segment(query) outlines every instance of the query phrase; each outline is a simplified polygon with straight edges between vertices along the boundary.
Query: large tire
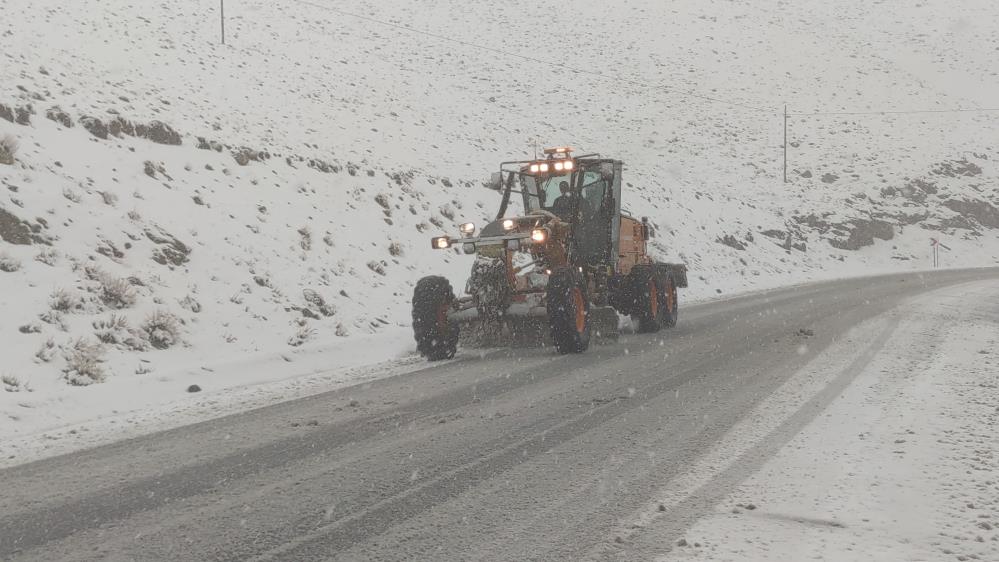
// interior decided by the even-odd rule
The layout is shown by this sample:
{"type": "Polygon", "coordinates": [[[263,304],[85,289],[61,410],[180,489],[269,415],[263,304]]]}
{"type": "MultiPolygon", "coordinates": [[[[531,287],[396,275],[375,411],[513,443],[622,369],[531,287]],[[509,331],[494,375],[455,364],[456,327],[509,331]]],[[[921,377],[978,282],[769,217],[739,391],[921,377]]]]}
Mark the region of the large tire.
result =
{"type": "Polygon", "coordinates": [[[436,361],[453,358],[456,352],[459,333],[459,325],[448,318],[448,310],[455,297],[451,286],[446,278],[438,276],[428,276],[419,280],[414,290],[412,315],[414,335],[418,351],[430,361],[436,361]]]}
{"type": "Polygon", "coordinates": [[[678,318],[678,293],[675,281],[670,273],[663,273],[659,276],[660,280],[660,287],[662,287],[662,300],[664,305],[661,323],[663,328],[671,328],[676,326],[678,318]]]}
{"type": "Polygon", "coordinates": [[[583,352],[588,348],[590,339],[590,303],[587,295],[586,284],[582,275],[570,268],[562,268],[552,273],[549,279],[546,293],[548,317],[551,335],[557,351],[563,354],[583,352]]]}
{"type": "Polygon", "coordinates": [[[664,276],[660,275],[650,266],[635,266],[629,275],[631,279],[632,293],[635,299],[632,315],[633,321],[638,322],[638,333],[655,333],[665,327],[668,315],[664,290],[664,276]]]}

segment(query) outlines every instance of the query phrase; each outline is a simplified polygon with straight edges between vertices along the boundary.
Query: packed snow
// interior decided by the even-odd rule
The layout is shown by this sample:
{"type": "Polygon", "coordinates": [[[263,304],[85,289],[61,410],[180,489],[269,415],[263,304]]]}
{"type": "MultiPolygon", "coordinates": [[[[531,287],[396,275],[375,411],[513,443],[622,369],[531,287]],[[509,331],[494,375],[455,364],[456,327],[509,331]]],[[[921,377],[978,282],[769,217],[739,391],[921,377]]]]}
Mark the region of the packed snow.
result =
{"type": "Polygon", "coordinates": [[[411,288],[423,274],[446,274],[460,291],[470,264],[462,254],[431,251],[428,239],[469,219],[480,224],[493,216],[499,197],[482,185],[503,159],[531,157],[535,146],[568,145],[621,158],[627,163],[624,205],[656,224],[655,254],[690,265],[689,302],[817,279],[931,266],[930,238],[944,242],[943,266],[978,266],[999,264],[998,112],[806,116],[802,113],[984,108],[999,95],[994,55],[999,46],[999,8],[989,2],[960,5],[932,0],[901,10],[889,3],[804,1],[772,8],[721,1],[683,1],[573,2],[563,20],[546,5],[521,2],[437,2],[227,1],[227,43],[220,45],[217,4],[171,0],[161,2],[1,0],[0,10],[0,307],[2,311],[0,441],[8,444],[40,434],[63,436],[77,423],[163,407],[164,420],[192,401],[230,401],[228,390],[317,373],[343,383],[415,363],[408,331],[411,288]],[[790,110],[788,183],[782,183],[783,104],[790,110]]]}
{"type": "MultiPolygon", "coordinates": [[[[999,421],[996,373],[999,369],[999,291],[994,283],[977,283],[938,291],[915,300],[906,310],[859,328],[842,344],[875,348],[856,376],[832,404],[701,519],[677,537],[663,534],[659,560],[972,560],[995,560],[999,555],[999,497],[996,426],[999,421]]],[[[721,474],[731,462],[754,463],[752,450],[766,434],[792,413],[787,406],[806,404],[812,394],[820,392],[841,367],[835,349],[784,386],[780,392],[798,391],[797,401],[767,402],[686,475],[687,493],[721,474]]],[[[669,510],[684,493],[677,482],[654,499],[669,510]]],[[[655,536],[657,511],[649,508],[637,520],[655,536]]]]}

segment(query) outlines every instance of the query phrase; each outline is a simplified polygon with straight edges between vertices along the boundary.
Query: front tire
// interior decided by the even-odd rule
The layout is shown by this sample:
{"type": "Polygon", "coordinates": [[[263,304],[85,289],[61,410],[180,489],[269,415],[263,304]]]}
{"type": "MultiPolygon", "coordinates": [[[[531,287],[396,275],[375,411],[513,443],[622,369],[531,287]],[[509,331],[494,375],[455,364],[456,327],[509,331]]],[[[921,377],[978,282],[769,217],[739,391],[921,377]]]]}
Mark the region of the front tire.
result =
{"type": "Polygon", "coordinates": [[[455,297],[451,285],[446,278],[438,276],[428,276],[419,280],[414,290],[412,315],[414,335],[419,353],[431,361],[436,361],[453,358],[456,352],[459,333],[459,327],[457,323],[449,320],[448,315],[449,308],[455,297]]]}
{"type": "Polygon", "coordinates": [[[551,335],[557,351],[562,354],[580,353],[588,349],[590,338],[590,305],[583,276],[570,268],[562,268],[552,273],[549,279],[546,293],[548,317],[551,335]]]}

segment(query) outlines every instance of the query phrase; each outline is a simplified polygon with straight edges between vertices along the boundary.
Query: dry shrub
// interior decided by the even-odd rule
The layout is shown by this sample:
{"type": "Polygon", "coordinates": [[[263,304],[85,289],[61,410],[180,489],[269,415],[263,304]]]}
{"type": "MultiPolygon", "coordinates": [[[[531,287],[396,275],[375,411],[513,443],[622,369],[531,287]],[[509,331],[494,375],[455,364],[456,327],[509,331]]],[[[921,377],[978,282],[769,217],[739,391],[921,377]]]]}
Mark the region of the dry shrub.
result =
{"type": "Polygon", "coordinates": [[[129,308],[135,304],[137,300],[137,295],[135,290],[131,283],[126,279],[122,278],[114,278],[108,275],[103,275],[98,278],[101,288],[101,300],[108,306],[117,309],[129,308]]]}
{"type": "Polygon", "coordinates": [[[15,157],[19,147],[19,142],[11,135],[4,135],[0,140],[0,164],[13,165],[15,161],[15,157]]]}
{"type": "Polygon", "coordinates": [[[64,312],[71,312],[81,308],[83,304],[81,297],[77,294],[65,289],[59,289],[52,293],[50,300],[50,307],[53,311],[64,312]]]}
{"type": "Polygon", "coordinates": [[[179,341],[180,328],[180,322],[174,314],[164,311],[157,311],[147,316],[141,327],[141,329],[149,343],[154,347],[158,349],[166,349],[174,345],[179,341]]]}
{"type": "Polygon", "coordinates": [[[66,354],[66,365],[63,370],[64,376],[71,385],[78,386],[85,386],[105,381],[106,376],[103,366],[103,347],[99,344],[93,344],[82,338],[76,342],[71,350],[66,354]]]}
{"type": "Polygon", "coordinates": [[[35,256],[35,260],[50,266],[54,266],[58,259],[59,255],[58,251],[52,248],[43,249],[35,256]]]}
{"type": "Polygon", "coordinates": [[[21,267],[21,262],[15,258],[5,253],[0,255],[0,271],[7,272],[14,272],[18,271],[21,267]]]}
{"type": "Polygon", "coordinates": [[[3,376],[0,376],[0,382],[3,388],[7,392],[19,392],[23,390],[29,392],[32,390],[30,386],[23,382],[16,376],[8,374],[4,374],[3,376]]]}
{"type": "Polygon", "coordinates": [[[36,352],[35,357],[41,361],[47,363],[51,361],[56,353],[57,349],[54,339],[51,338],[44,342],[41,348],[36,352]]]}

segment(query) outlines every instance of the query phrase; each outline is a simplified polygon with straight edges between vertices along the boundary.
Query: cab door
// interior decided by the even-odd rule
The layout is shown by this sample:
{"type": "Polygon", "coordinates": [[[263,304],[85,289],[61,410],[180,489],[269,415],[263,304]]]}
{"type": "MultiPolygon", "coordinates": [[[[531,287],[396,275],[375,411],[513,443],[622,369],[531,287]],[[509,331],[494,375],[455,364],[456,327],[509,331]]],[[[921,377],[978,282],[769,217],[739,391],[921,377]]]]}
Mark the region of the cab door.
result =
{"type": "Polygon", "coordinates": [[[620,245],[616,234],[620,229],[620,191],[621,161],[604,161],[588,167],[581,175],[579,193],[585,204],[581,205],[584,212],[580,213],[580,223],[576,231],[577,245],[584,262],[592,266],[613,265],[620,245]]]}

